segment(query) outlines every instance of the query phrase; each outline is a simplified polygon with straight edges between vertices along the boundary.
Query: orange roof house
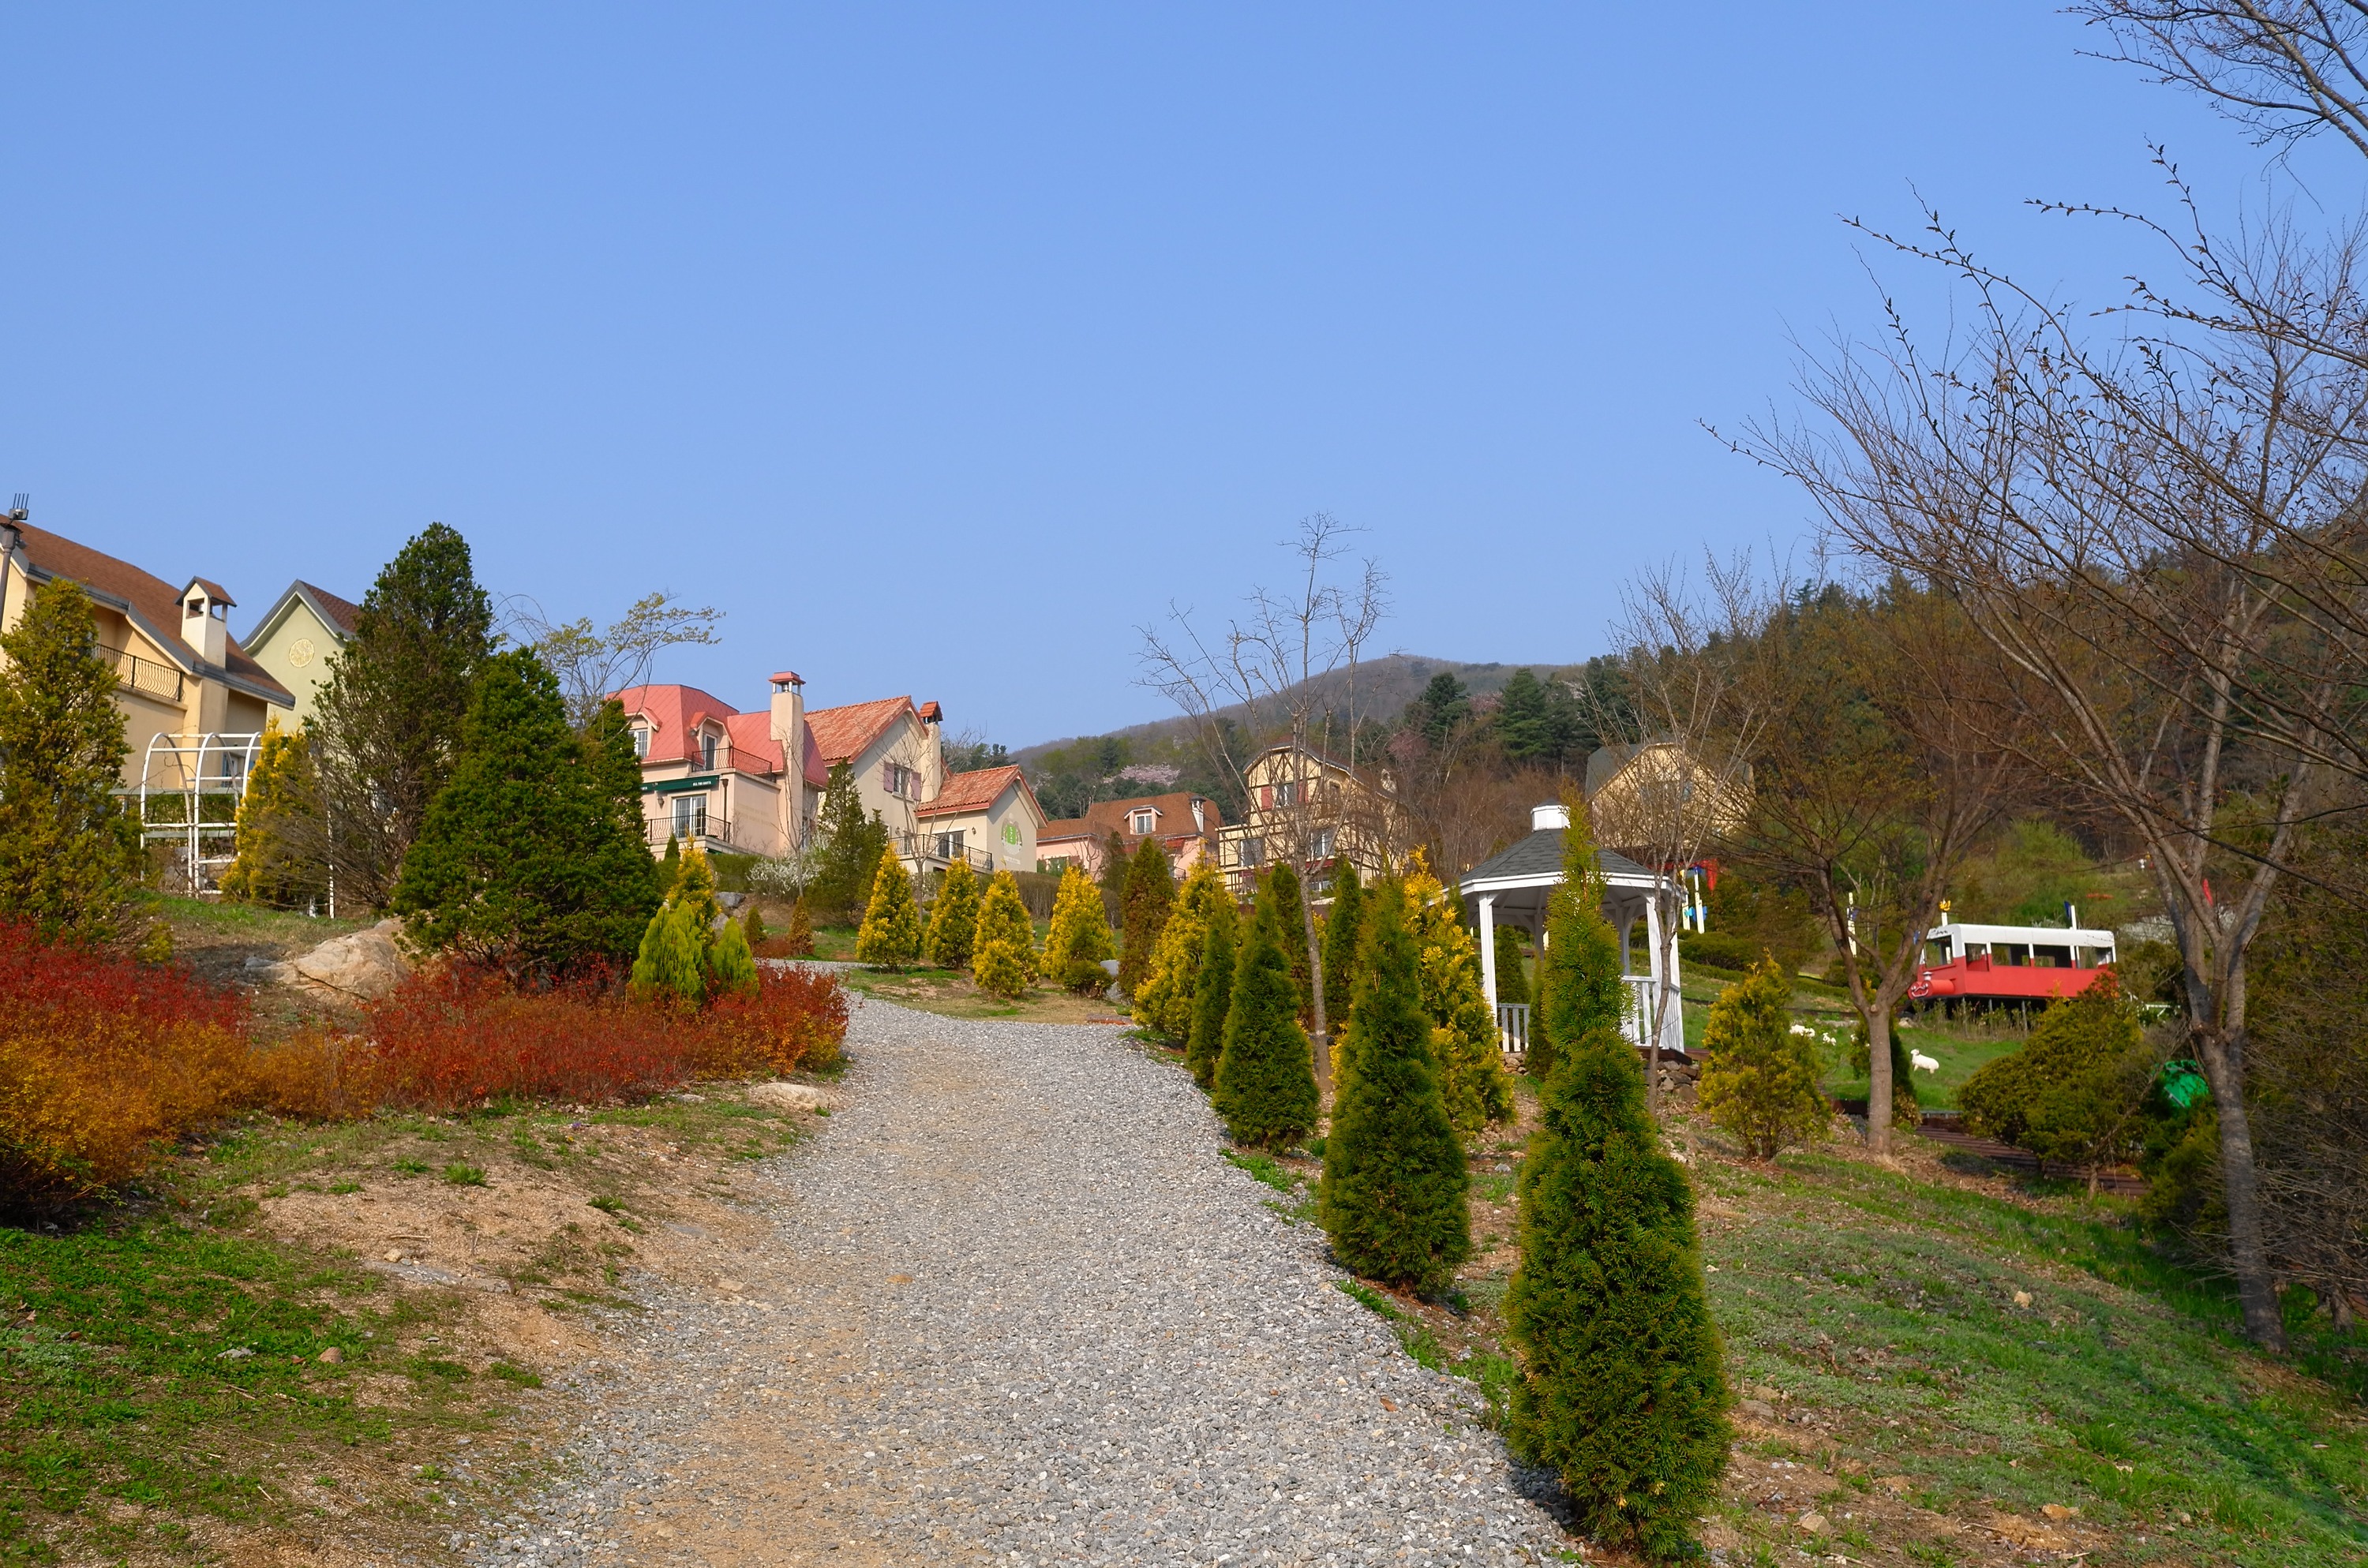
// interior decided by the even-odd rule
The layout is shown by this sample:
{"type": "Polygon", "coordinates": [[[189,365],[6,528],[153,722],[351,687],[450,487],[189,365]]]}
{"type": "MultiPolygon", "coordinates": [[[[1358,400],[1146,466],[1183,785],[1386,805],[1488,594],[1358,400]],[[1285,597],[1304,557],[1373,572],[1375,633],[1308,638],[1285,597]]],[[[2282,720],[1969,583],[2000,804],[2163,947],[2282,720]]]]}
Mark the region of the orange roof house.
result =
{"type": "Polygon", "coordinates": [[[917,814],[939,855],[948,859],[964,854],[982,871],[1038,869],[1039,835],[1047,820],[1021,768],[1015,765],[951,775],[935,798],[922,806],[917,814]]]}
{"type": "Polygon", "coordinates": [[[1046,870],[1073,862],[1098,878],[1101,873],[1109,840],[1114,832],[1131,855],[1145,838],[1158,838],[1178,874],[1183,874],[1212,850],[1218,831],[1225,825],[1222,811],[1212,798],[1193,792],[1183,791],[1090,804],[1083,817],[1047,823],[1038,836],[1039,853],[1046,870]]]}

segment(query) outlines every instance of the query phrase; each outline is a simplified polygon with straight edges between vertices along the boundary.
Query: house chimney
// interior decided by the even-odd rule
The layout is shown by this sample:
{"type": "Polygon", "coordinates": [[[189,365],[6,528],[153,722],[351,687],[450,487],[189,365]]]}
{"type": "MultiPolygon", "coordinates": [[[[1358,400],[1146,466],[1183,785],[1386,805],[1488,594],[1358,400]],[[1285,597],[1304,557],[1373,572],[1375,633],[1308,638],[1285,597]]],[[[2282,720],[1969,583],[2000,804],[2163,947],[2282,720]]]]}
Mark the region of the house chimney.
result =
{"type": "Polygon", "coordinates": [[[794,671],[781,671],[772,675],[768,732],[780,749],[784,763],[780,799],[783,804],[782,844],[798,846],[804,816],[806,782],[803,770],[804,722],[802,677],[794,671]]]}
{"type": "Polygon", "coordinates": [[[179,630],[181,640],[207,664],[221,668],[227,661],[227,611],[235,602],[219,586],[201,579],[192,579],[179,596],[181,619],[179,630]]]}
{"type": "Polygon", "coordinates": [[[1569,813],[1566,806],[1560,803],[1550,803],[1534,806],[1531,812],[1533,831],[1567,829],[1570,825],[1569,813]]]}

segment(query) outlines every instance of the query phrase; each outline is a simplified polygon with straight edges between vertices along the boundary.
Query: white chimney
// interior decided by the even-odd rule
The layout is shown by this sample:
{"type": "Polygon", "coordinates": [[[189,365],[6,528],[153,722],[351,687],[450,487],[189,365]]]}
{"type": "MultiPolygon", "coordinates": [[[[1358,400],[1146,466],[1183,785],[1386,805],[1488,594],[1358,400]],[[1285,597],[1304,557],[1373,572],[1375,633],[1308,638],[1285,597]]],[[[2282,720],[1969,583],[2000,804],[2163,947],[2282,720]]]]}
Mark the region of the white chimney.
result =
{"type": "Polygon", "coordinates": [[[1557,802],[1534,806],[1531,812],[1533,831],[1567,829],[1570,824],[1567,806],[1557,802]]]}
{"type": "Polygon", "coordinates": [[[772,675],[768,730],[780,749],[784,763],[781,796],[784,811],[783,843],[797,845],[804,818],[805,779],[803,770],[804,725],[802,676],[791,670],[772,675]]]}
{"type": "Polygon", "coordinates": [[[192,579],[179,596],[181,621],[179,631],[180,639],[206,663],[218,667],[227,663],[227,611],[235,602],[221,588],[201,579],[192,579]]]}

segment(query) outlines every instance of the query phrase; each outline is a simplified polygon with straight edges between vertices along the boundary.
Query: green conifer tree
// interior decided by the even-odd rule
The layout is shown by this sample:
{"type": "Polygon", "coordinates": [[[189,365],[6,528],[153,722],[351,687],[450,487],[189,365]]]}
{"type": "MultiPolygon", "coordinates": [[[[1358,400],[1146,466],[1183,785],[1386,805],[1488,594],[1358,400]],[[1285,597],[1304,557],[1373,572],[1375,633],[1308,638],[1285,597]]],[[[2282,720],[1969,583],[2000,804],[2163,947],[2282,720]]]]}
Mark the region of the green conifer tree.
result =
{"type": "Polygon", "coordinates": [[[1191,1028],[1199,970],[1209,924],[1221,911],[1229,918],[1233,903],[1221,876],[1208,857],[1198,859],[1178,890],[1174,907],[1155,948],[1149,969],[1133,996],[1133,1016],[1137,1024],[1169,1040],[1185,1040],[1191,1028]]]}
{"type": "Polygon", "coordinates": [[[1731,1438],[1720,1336],[1709,1312],[1686,1172],[1666,1151],[1647,1112],[1638,1051],[1622,1036],[1618,942],[1600,912],[1604,883],[1582,809],[1576,801],[1565,840],[1564,880],[1550,902],[1543,1017],[1555,1063],[1541,1092],[1542,1125],[1532,1140],[1520,1179],[1520,1261],[1504,1303],[1509,1337],[1522,1362],[1507,1437],[1515,1452],[1560,1474],[1583,1534],[1667,1559],[1696,1553],[1688,1532],[1715,1494],[1731,1438]]]}
{"type": "Polygon", "coordinates": [[[1118,981],[1121,994],[1132,1000],[1147,973],[1160,935],[1169,918],[1175,897],[1175,884],[1167,853],[1157,838],[1144,837],[1130,862],[1123,891],[1122,925],[1118,981]]]}
{"type": "Polygon", "coordinates": [[[1432,1025],[1421,999],[1421,960],[1406,923],[1403,901],[1377,902],[1367,932],[1367,974],[1352,1013],[1354,1073],[1337,1098],[1326,1142],[1319,1198],[1319,1220],[1343,1264],[1360,1276],[1429,1294],[1443,1290],[1471,1252],[1466,1159],[1442,1096],[1430,1052],[1432,1025]]]}
{"type": "Polygon", "coordinates": [[[1699,1082],[1699,1108],[1709,1119],[1738,1139],[1754,1157],[1770,1160],[1786,1145],[1814,1140],[1825,1131],[1829,1112],[1818,1085],[1824,1066],[1812,1036],[1793,1032],[1791,981],[1772,958],[1764,957],[1741,982],[1728,985],[1710,1010],[1702,1044],[1706,1057],[1699,1082]]]}
{"type": "Polygon", "coordinates": [[[1326,917],[1323,933],[1323,960],[1326,1023],[1335,1045],[1335,1088],[1338,1094],[1340,1057],[1349,1030],[1360,960],[1367,900],[1354,863],[1344,857],[1336,861],[1330,907],[1326,917]]]}
{"type": "Polygon", "coordinates": [[[959,971],[970,966],[975,943],[980,901],[977,879],[966,858],[951,862],[930,906],[926,954],[929,962],[942,968],[959,971]]]}
{"type": "Polygon", "coordinates": [[[1497,999],[1500,1004],[1525,1005],[1531,1000],[1523,960],[1523,941],[1519,928],[1509,925],[1497,925],[1494,935],[1497,999]]]}
{"type": "Polygon", "coordinates": [[[1993,1060],[1976,1071],[1958,1093],[1969,1131],[2008,1142],[2047,1159],[2088,1168],[2092,1197],[2100,1168],[2136,1156],[2149,1128],[2142,1113],[2155,1090],[2157,1059],[2146,1051],[2139,1016],[2109,969],[2075,995],[2049,1004],[2022,1050],[1993,1060]]]}
{"type": "Polygon", "coordinates": [[[235,858],[219,883],[224,898],[282,908],[306,908],[325,891],[325,870],[311,851],[318,840],[319,792],[304,730],[282,730],[275,718],[268,721],[237,810],[235,858]]]}
{"type": "Polygon", "coordinates": [[[742,924],[725,920],[709,954],[709,994],[718,996],[735,994],[754,994],[759,988],[757,970],[742,924]]]}
{"type": "Polygon", "coordinates": [[[631,973],[630,989],[637,1000],[670,1004],[687,1009],[699,1007],[706,994],[706,982],[697,934],[684,910],[669,903],[658,909],[645,927],[631,973]]]}
{"type": "Polygon", "coordinates": [[[871,896],[857,937],[857,961],[897,971],[911,964],[919,957],[924,933],[910,876],[896,856],[883,854],[879,860],[871,896]]]}
{"type": "Polygon", "coordinates": [[[687,911],[690,929],[699,936],[703,965],[711,966],[723,915],[723,904],[717,894],[712,862],[696,841],[685,846],[674,882],[666,896],[669,903],[687,911]]]}
{"type": "Polygon", "coordinates": [[[1115,947],[1105,917],[1100,891],[1080,868],[1073,866],[1064,869],[1056,894],[1043,953],[1043,973],[1064,988],[1082,995],[1096,995],[1107,989],[1110,980],[1101,961],[1115,956],[1115,947]]]}
{"type": "Polygon", "coordinates": [[[1303,886],[1299,875],[1288,861],[1276,862],[1261,880],[1262,889],[1271,889],[1271,901],[1262,890],[1258,906],[1265,909],[1270,902],[1274,914],[1276,937],[1289,967],[1295,1002],[1295,1014],[1304,1028],[1312,1027],[1313,1014],[1312,970],[1305,932],[1303,886]]]}
{"type": "Polygon", "coordinates": [[[1268,879],[1235,966],[1213,1103],[1237,1143],[1288,1148],[1308,1136],[1315,1126],[1319,1102],[1310,1043],[1299,1025],[1288,961],[1278,937],[1285,918],[1272,877],[1268,879]]]}
{"type": "Polygon", "coordinates": [[[140,829],[115,794],[127,750],[122,715],[115,705],[116,673],[102,657],[90,601],[78,584],[57,578],[40,588],[15,628],[0,638],[7,660],[0,671],[0,915],[28,923],[50,940],[98,945],[124,936],[126,911],[140,865],[140,829]]]}
{"type": "Polygon", "coordinates": [[[856,916],[864,907],[877,880],[879,863],[888,846],[888,830],[876,813],[866,816],[850,763],[842,761],[830,767],[816,820],[817,852],[814,875],[805,895],[824,915],[825,924],[856,916]]]}
{"type": "Polygon", "coordinates": [[[670,830],[666,846],[662,861],[662,880],[666,889],[671,890],[679,877],[681,856],[681,845],[678,836],[670,830]]]}
{"type": "Polygon", "coordinates": [[[1102,862],[1099,874],[1099,883],[1104,894],[1107,917],[1114,928],[1122,930],[1126,880],[1133,868],[1133,858],[1126,850],[1123,834],[1112,828],[1101,846],[1102,862]]]}
{"type": "Polygon", "coordinates": [[[811,957],[814,951],[814,938],[812,922],[804,899],[793,901],[790,919],[783,938],[787,957],[811,957]]]}
{"type": "Polygon", "coordinates": [[[744,938],[754,955],[769,935],[761,915],[757,899],[752,896],[747,901],[742,922],[744,938]]]}
{"type": "Polygon", "coordinates": [[[392,904],[416,944],[499,967],[516,982],[549,976],[632,954],[660,896],[656,868],[644,846],[639,801],[640,770],[623,711],[611,700],[580,733],[569,722],[555,677],[530,650],[515,650],[486,660],[461,730],[460,755],[404,860],[392,904]]]}
{"type": "Polygon", "coordinates": [[[1192,1018],[1187,1046],[1187,1063],[1197,1084],[1205,1091],[1213,1091],[1222,1053],[1225,1024],[1230,1009],[1233,973],[1235,964],[1235,913],[1229,900],[1206,921],[1201,962],[1195,979],[1192,1018]]]}
{"type": "Polygon", "coordinates": [[[1404,917],[1420,955],[1423,1003],[1433,1026],[1432,1048],[1451,1119],[1468,1137],[1488,1123],[1510,1119],[1515,1108],[1511,1080],[1506,1069],[1497,1021],[1486,1002],[1476,937],[1460,923],[1456,903],[1417,854],[1403,883],[1404,917]]]}
{"type": "Polygon", "coordinates": [[[1012,873],[1005,869],[993,877],[981,904],[973,964],[973,978],[981,990],[1010,1000],[1025,994],[1036,973],[1032,925],[1012,873]]]}

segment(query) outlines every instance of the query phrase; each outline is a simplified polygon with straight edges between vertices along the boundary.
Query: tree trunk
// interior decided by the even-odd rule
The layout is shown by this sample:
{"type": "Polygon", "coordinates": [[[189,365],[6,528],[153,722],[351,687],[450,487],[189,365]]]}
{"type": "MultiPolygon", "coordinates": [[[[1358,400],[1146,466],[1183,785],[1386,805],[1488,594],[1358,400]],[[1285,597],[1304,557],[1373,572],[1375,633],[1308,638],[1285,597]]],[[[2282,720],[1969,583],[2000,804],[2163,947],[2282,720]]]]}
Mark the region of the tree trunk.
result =
{"type": "Polygon", "coordinates": [[[2233,1038],[2217,1030],[2196,1030],[2197,1053],[2215,1102],[2224,1197],[2228,1215],[2232,1262],[2237,1279],[2247,1335],[2258,1344],[2283,1352],[2286,1341],[2261,1230],[2259,1179],[2244,1094],[2241,1035],[2233,1038]]]}
{"type": "Polygon", "coordinates": [[[1299,878],[1304,926],[1310,962],[1311,1004],[1315,1021],[1313,1039],[1314,1068],[1320,1098],[1329,1093],[1331,1083],[1331,1058],[1325,995],[1325,979],[1320,943],[1313,913],[1313,903],[1307,890],[1307,876],[1299,878]]]}
{"type": "Polygon", "coordinates": [[[1869,1040],[1871,1082],[1867,1113],[1866,1147],[1876,1155],[1889,1155],[1891,1143],[1891,1114],[1894,1091],[1890,1039],[1891,1028],[1890,1007],[1879,994],[1866,1017],[1869,1040]]]}

